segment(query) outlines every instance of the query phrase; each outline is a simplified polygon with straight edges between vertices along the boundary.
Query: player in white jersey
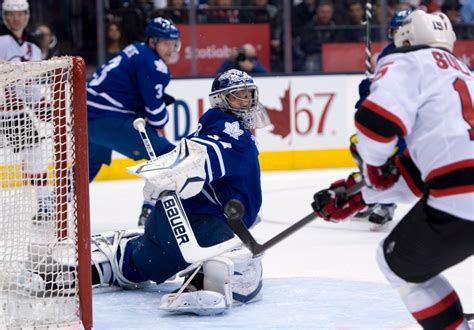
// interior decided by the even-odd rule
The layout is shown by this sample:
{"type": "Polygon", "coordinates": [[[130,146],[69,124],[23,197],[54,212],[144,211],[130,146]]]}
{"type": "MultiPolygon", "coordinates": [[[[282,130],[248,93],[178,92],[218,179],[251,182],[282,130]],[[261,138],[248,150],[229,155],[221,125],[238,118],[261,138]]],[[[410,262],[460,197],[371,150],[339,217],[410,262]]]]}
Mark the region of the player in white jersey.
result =
{"type": "Polygon", "coordinates": [[[397,48],[378,63],[369,95],[355,116],[358,139],[358,144],[351,147],[359,153],[359,165],[367,186],[361,193],[348,197],[343,194],[349,186],[353,186],[357,179],[340,180],[314,196],[313,207],[318,215],[328,220],[339,221],[366,207],[366,203],[381,202],[397,202],[422,197],[380,245],[377,254],[377,263],[392,286],[398,290],[405,305],[422,327],[432,329],[469,329],[458,297],[452,286],[440,273],[474,254],[474,77],[468,68],[451,53],[456,38],[447,15],[440,13],[429,14],[418,10],[410,14],[397,32],[394,39],[397,48]],[[403,156],[392,156],[399,137],[406,138],[407,149],[403,156]]]}
{"type": "MultiPolygon", "coordinates": [[[[43,159],[39,135],[30,117],[25,111],[28,102],[40,101],[41,97],[34,86],[29,89],[19,90],[14,82],[3,86],[2,97],[0,101],[0,136],[7,141],[7,145],[12,148],[13,152],[21,155],[24,178],[30,182],[35,188],[38,201],[38,211],[33,220],[40,221],[47,219],[52,215],[52,205],[51,200],[52,189],[48,184],[47,171],[49,166],[45,160],[41,165],[38,160],[43,159]]],[[[2,4],[2,10],[3,24],[0,28],[0,60],[9,61],[34,61],[41,60],[41,51],[37,46],[28,40],[26,29],[29,19],[29,3],[25,0],[4,0],[2,4]]]]}

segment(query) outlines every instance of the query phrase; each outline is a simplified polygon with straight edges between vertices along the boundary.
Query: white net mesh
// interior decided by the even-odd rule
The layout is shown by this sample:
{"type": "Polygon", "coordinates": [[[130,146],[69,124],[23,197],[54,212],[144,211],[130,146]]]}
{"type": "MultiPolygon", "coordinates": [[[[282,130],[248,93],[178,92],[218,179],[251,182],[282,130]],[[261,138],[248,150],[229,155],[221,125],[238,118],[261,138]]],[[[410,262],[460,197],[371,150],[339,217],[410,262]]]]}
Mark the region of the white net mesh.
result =
{"type": "Polygon", "coordinates": [[[77,267],[77,205],[74,167],[76,163],[75,139],[72,129],[75,123],[72,99],[74,90],[72,82],[72,58],[65,57],[42,62],[13,63],[0,62],[0,328],[39,327],[49,325],[69,327],[80,322],[77,267]]]}

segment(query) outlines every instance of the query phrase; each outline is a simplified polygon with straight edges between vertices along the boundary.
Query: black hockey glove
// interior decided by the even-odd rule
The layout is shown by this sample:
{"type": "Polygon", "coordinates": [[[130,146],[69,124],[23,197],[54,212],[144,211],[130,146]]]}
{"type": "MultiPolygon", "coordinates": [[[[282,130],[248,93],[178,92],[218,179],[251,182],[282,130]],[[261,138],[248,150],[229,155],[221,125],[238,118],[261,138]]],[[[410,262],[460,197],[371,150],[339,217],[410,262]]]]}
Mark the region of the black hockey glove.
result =
{"type": "Polygon", "coordinates": [[[172,96],[168,94],[164,93],[163,98],[164,101],[166,106],[173,104],[175,102],[175,98],[172,96]]]}

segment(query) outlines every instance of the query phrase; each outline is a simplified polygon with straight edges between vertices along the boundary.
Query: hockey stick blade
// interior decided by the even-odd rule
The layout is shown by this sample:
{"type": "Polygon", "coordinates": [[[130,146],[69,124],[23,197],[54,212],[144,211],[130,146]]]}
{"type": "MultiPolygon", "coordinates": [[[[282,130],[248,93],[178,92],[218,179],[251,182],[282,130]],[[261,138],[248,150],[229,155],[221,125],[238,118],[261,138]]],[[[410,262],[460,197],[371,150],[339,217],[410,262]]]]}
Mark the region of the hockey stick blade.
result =
{"type": "MultiPolygon", "coordinates": [[[[254,257],[261,254],[265,251],[294,233],[312,221],[316,218],[315,212],[312,212],[303,218],[264,243],[260,244],[257,242],[243,222],[242,217],[244,213],[244,207],[240,201],[232,200],[226,204],[224,209],[228,219],[229,225],[242,242],[251,252],[254,257]]],[[[364,179],[347,190],[347,196],[351,196],[359,192],[365,185],[364,179]]]]}

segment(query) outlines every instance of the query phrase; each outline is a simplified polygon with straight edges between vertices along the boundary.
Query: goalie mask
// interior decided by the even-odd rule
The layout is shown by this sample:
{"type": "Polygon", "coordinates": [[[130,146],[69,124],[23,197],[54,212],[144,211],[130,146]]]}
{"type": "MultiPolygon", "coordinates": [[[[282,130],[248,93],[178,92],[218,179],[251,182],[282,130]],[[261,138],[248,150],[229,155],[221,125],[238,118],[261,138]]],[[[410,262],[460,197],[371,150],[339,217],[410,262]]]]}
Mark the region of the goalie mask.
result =
{"type": "Polygon", "coordinates": [[[395,34],[394,41],[396,47],[400,47],[408,45],[412,46],[419,45],[425,45],[442,48],[452,52],[454,43],[456,40],[456,36],[453,30],[452,25],[448,17],[443,13],[438,12],[429,14],[421,10],[416,10],[406,17],[402,25],[395,34]]]}
{"type": "Polygon", "coordinates": [[[209,97],[211,106],[231,113],[240,120],[244,127],[248,129],[261,128],[269,124],[269,120],[264,106],[259,103],[258,94],[258,89],[254,82],[253,78],[245,72],[236,69],[232,69],[220,74],[214,79],[209,97]]]}

